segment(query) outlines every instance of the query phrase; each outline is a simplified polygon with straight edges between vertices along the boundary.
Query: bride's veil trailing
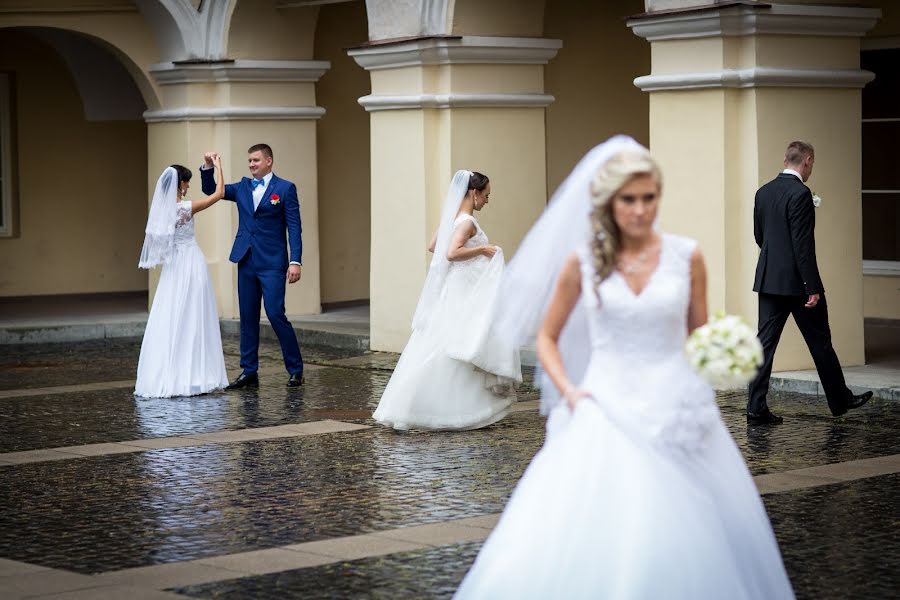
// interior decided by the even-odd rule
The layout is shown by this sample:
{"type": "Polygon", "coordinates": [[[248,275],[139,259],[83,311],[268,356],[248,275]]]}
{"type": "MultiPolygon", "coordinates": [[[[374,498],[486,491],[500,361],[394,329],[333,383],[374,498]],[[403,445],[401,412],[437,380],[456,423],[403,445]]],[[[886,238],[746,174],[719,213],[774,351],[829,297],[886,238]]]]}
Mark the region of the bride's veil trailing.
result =
{"type": "Polygon", "coordinates": [[[145,230],[145,238],[139,262],[139,267],[148,269],[167,262],[172,255],[174,244],[174,234],[177,217],[178,183],[178,175],[174,168],[168,167],[161,175],[157,182],[145,230]]]}
{"type": "MultiPolygon", "coordinates": [[[[572,252],[587,244],[591,236],[590,214],[592,210],[591,182],[598,168],[616,154],[624,150],[643,148],[629,136],[618,135],[595,147],[585,155],[553,195],[544,212],[525,237],[505,270],[500,292],[503,303],[495,331],[509,343],[520,347],[533,342],[548,307],[564,262],[572,252]]],[[[560,336],[559,346],[567,373],[576,386],[584,376],[590,355],[590,343],[585,309],[579,300],[560,336]]],[[[536,377],[541,389],[541,411],[546,414],[559,400],[559,393],[540,368],[536,377]]]]}
{"type": "Polygon", "coordinates": [[[454,228],[453,225],[458,214],[460,205],[468,190],[469,182],[473,172],[466,170],[459,170],[454,175],[449,186],[442,209],[437,238],[431,263],[413,319],[411,327],[415,330],[421,330],[426,328],[430,321],[431,316],[439,301],[442,287],[449,269],[449,260],[447,255],[454,228]]]}

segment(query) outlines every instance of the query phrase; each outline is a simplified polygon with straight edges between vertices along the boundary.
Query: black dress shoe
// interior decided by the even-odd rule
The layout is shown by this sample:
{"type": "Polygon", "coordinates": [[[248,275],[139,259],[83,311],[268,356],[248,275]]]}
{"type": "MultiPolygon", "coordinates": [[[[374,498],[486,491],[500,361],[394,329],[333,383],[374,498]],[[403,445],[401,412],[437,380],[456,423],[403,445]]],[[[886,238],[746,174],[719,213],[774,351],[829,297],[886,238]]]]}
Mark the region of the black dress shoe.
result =
{"type": "Polygon", "coordinates": [[[234,389],[240,389],[250,387],[259,387],[259,382],[258,375],[255,373],[242,373],[232,382],[225,388],[229,390],[234,389]]]}
{"type": "Polygon", "coordinates": [[[847,409],[854,409],[860,407],[868,402],[873,396],[873,391],[867,391],[862,394],[858,395],[852,395],[848,401],[847,405],[847,409]]]}
{"type": "Polygon", "coordinates": [[[292,374],[289,379],[287,383],[287,387],[297,387],[302,385],[305,381],[302,372],[297,374],[292,374]]]}
{"type": "Polygon", "coordinates": [[[747,421],[748,425],[766,425],[779,424],[783,422],[783,418],[774,414],[767,408],[764,410],[757,413],[747,413],[747,421]]]}

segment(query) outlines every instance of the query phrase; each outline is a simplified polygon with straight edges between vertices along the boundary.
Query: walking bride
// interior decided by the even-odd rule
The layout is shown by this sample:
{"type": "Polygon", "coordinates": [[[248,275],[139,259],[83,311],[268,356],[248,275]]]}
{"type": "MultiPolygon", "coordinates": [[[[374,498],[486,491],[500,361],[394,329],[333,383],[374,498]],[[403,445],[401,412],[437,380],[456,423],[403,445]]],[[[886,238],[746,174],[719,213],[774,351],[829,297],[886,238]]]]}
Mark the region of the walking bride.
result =
{"type": "Polygon", "coordinates": [[[518,347],[500,343],[490,334],[504,262],[502,250],[491,244],[473,215],[488,204],[491,190],[488,177],[480,173],[461,170],[456,172],[450,184],[442,211],[440,224],[428,249],[434,253],[412,324],[413,331],[373,416],[377,422],[398,430],[417,429],[461,430],[485,427],[503,418],[516,398],[514,382],[522,381],[518,347]]]}
{"type": "Polygon", "coordinates": [[[217,309],[205,258],[194,237],[194,216],[224,197],[221,163],[217,155],[216,160],[216,189],[212,195],[194,201],[184,200],[190,185],[191,171],[180,165],[169,166],[159,178],[150,208],[139,266],[146,269],[162,265],[162,270],[143,338],[137,372],[135,395],[141,397],[167,397],[196,395],[225,387],[228,383],[225,369],[217,309]]]}
{"type": "Polygon", "coordinates": [[[707,321],[705,266],[695,241],[654,230],[661,189],[661,173],[646,148],[621,135],[590,151],[561,186],[511,262],[503,285],[504,313],[496,328],[499,337],[521,342],[537,333],[537,351],[547,379],[542,382],[542,408],[549,413],[546,442],[519,481],[498,523],[457,592],[457,599],[542,599],[561,598],[785,600],[794,598],[773,532],[754,482],[719,414],[712,389],[692,370],[685,353],[686,334],[707,321]]]}

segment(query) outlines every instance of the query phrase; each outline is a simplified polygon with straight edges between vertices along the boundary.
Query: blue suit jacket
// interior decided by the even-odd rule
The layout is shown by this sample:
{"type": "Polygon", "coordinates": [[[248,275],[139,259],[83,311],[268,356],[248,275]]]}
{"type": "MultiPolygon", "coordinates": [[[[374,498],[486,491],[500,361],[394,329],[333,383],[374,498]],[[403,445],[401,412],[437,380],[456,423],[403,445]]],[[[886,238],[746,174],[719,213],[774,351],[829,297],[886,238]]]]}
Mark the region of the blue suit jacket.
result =
{"type": "MultiPolygon", "coordinates": [[[[302,263],[301,217],[296,185],[273,175],[259,206],[254,212],[251,179],[246,177],[233,184],[226,184],[224,199],[235,202],[239,212],[239,225],[230,256],[231,261],[237,263],[252,249],[254,266],[258,269],[270,269],[287,270],[289,261],[302,263]],[[290,259],[286,242],[286,231],[290,247],[290,259]]],[[[208,195],[215,191],[214,169],[201,169],[202,191],[208,195]]]]}

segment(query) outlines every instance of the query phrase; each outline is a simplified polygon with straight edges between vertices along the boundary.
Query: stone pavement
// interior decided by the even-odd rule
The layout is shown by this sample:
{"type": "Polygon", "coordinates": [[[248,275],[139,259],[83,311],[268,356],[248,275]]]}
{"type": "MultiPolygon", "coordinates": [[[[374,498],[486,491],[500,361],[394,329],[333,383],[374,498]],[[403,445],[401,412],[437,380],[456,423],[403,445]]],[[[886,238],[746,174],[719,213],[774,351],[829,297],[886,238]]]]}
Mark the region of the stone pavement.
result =
{"type": "MultiPolygon", "coordinates": [[[[0,354],[0,598],[93,599],[218,598],[449,598],[497,520],[515,483],[543,441],[543,426],[533,389],[525,387],[512,415],[490,428],[462,433],[396,433],[376,426],[370,418],[397,358],[393,355],[303,346],[308,368],[305,387],[287,390],[277,345],[264,341],[260,390],[164,400],[135,400],[131,393],[140,340],[122,339],[82,343],[5,346],[0,354]]],[[[791,579],[800,598],[891,598],[900,586],[900,404],[879,399],[841,419],[831,419],[822,400],[790,393],[777,394],[770,402],[787,422],[775,428],[748,428],[743,419],[743,394],[723,393],[719,397],[722,415],[755,476],[776,531],[791,579]]],[[[226,339],[226,362],[231,371],[237,368],[237,344],[226,339]]]]}

